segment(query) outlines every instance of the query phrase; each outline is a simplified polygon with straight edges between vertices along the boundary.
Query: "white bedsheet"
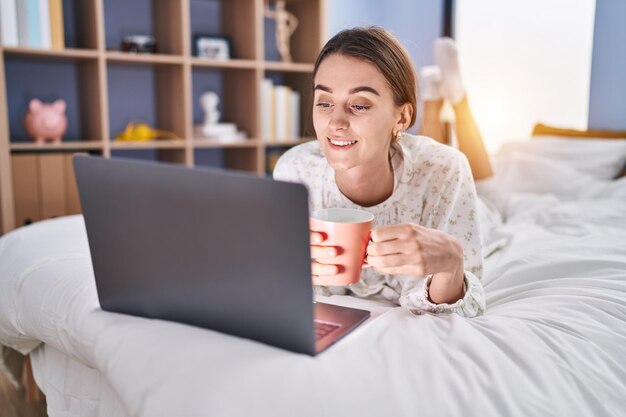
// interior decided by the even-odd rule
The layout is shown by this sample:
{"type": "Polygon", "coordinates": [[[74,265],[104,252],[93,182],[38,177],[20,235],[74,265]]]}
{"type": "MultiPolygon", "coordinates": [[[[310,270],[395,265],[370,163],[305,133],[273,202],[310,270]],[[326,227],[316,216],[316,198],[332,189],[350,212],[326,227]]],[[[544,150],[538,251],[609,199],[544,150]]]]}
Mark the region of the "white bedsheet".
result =
{"type": "Polygon", "coordinates": [[[611,182],[596,180],[583,183],[577,193],[551,190],[534,193],[530,186],[518,191],[504,180],[498,186],[508,185],[513,192],[505,198],[506,223],[491,229],[490,240],[505,239],[507,244],[486,260],[485,286],[488,304],[486,315],[471,320],[455,316],[413,316],[400,308],[375,301],[336,296],[323,301],[372,309],[372,319],[315,359],[201,328],[104,312],[99,310],[82,217],[76,216],[47,221],[21,229],[0,239],[0,342],[25,352],[35,349],[35,376],[48,397],[50,415],[77,416],[364,416],[469,415],[492,416],[626,416],[626,179],[611,182]]]}

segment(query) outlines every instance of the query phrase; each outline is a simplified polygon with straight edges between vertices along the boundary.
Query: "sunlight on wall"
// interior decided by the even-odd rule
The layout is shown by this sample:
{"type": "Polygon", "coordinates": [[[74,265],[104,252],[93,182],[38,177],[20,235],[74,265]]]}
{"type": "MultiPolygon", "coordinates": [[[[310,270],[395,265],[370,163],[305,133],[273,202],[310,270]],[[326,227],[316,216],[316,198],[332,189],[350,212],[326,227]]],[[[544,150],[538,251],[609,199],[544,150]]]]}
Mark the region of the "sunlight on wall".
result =
{"type": "Polygon", "coordinates": [[[458,44],[462,73],[470,102],[489,151],[494,152],[506,141],[528,138],[535,123],[540,122],[570,128],[583,129],[587,128],[595,4],[595,0],[528,0],[511,2],[498,0],[456,0],[455,19],[455,37],[458,44]]]}

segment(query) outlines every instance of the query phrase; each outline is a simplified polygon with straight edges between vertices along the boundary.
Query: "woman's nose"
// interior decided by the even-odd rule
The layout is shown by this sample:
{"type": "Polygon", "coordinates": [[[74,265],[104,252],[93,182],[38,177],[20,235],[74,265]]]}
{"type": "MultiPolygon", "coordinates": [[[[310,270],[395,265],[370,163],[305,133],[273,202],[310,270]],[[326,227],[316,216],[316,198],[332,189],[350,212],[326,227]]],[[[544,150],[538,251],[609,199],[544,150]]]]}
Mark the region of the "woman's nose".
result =
{"type": "Polygon", "coordinates": [[[346,114],[342,109],[336,108],[331,117],[329,123],[329,127],[340,130],[349,128],[349,122],[348,118],[346,114]]]}

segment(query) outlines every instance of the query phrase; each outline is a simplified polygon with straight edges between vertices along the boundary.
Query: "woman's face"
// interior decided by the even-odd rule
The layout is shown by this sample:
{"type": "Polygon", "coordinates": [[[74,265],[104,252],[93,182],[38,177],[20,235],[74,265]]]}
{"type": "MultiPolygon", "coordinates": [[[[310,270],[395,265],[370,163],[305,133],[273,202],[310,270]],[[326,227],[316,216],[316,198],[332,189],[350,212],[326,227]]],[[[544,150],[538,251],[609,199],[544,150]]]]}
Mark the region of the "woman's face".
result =
{"type": "Polygon", "coordinates": [[[389,148],[393,132],[400,129],[401,108],[395,105],[391,89],[380,71],[372,64],[367,61],[339,54],[332,54],[323,60],[319,66],[314,83],[313,124],[322,150],[332,168],[336,170],[346,170],[357,167],[380,164],[387,161],[389,148]]]}

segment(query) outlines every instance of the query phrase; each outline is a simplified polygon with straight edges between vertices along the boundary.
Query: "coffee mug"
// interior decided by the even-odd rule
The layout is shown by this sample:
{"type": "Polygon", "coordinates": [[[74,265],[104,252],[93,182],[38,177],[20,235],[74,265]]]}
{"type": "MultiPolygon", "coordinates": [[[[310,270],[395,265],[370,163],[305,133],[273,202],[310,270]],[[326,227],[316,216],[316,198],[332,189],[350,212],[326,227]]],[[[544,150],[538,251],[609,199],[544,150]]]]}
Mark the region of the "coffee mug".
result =
{"type": "Polygon", "coordinates": [[[366,249],[374,217],[371,213],[362,210],[342,208],[328,208],[314,211],[310,217],[310,225],[311,231],[324,233],[326,237],[322,244],[326,246],[332,246],[337,248],[338,256],[333,259],[332,263],[338,265],[338,274],[331,276],[313,277],[313,285],[344,286],[358,282],[366,254],[366,249]]]}

